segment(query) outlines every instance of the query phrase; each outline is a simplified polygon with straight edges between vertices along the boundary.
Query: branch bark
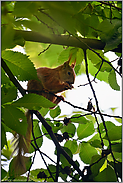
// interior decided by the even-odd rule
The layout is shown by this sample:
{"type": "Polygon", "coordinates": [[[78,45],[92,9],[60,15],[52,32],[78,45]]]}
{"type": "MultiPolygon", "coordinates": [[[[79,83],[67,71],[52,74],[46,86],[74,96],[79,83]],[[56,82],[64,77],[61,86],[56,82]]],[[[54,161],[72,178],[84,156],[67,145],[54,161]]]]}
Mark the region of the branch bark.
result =
{"type": "MultiPolygon", "coordinates": [[[[77,37],[77,38],[72,36],[66,35],[62,35],[48,34],[47,36],[37,32],[31,31],[15,30],[15,38],[16,40],[16,36],[21,36],[26,41],[36,42],[43,43],[53,44],[66,46],[77,47],[83,49],[87,49],[89,48],[99,50],[104,50],[105,44],[105,43],[100,40],[94,39],[85,38],[77,37]]],[[[112,51],[120,53],[122,53],[122,45],[121,43],[114,49],[110,51],[112,51]]]]}
{"type": "Polygon", "coordinates": [[[15,30],[15,37],[18,36],[22,36],[26,42],[27,41],[38,42],[52,44],[62,45],[67,46],[78,47],[84,49],[86,49],[90,47],[94,49],[96,49],[100,50],[104,49],[105,43],[101,42],[100,40],[84,38],[79,37],[79,39],[76,39],[75,37],[67,35],[58,35],[52,34],[45,36],[43,34],[39,34],[38,32],[31,31],[15,30]]]}

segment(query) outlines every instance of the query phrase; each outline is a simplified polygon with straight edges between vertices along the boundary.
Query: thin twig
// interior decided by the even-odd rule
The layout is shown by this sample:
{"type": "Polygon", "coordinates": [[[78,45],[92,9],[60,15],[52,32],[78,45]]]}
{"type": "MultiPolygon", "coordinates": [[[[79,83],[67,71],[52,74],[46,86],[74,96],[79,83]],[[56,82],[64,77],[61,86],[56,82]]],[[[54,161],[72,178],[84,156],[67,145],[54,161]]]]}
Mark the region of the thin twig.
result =
{"type": "Polygon", "coordinates": [[[88,71],[88,65],[86,53],[86,50],[84,50],[84,54],[86,69],[86,74],[89,82],[90,82],[90,86],[95,99],[97,110],[98,111],[100,116],[103,123],[104,129],[105,127],[106,134],[109,144],[111,154],[114,161],[114,168],[117,179],[118,182],[118,175],[117,174],[115,161],[116,161],[112,151],[111,144],[111,142],[109,138],[107,128],[105,122],[105,121],[101,112],[99,108],[98,101],[94,90],[91,82],[90,81],[90,79],[88,71]]]}

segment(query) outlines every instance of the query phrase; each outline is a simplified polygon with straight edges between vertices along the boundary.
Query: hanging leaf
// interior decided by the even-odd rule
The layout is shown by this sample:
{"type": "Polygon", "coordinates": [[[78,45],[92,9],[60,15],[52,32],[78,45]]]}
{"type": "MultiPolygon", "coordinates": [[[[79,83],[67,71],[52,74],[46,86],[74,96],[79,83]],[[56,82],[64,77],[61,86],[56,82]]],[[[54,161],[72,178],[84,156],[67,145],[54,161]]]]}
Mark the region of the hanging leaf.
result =
{"type": "Polygon", "coordinates": [[[114,169],[112,169],[112,167],[108,165],[108,167],[106,168],[97,175],[94,179],[94,181],[98,182],[102,181],[100,182],[114,182],[115,181],[116,183],[117,180],[114,169]]]}
{"type": "Polygon", "coordinates": [[[29,59],[28,56],[23,54],[23,53],[11,51],[10,50],[8,51],[3,51],[2,53],[2,57],[12,72],[19,80],[24,81],[32,79],[38,79],[37,76],[37,74],[33,64],[29,59]]]}
{"type": "Polygon", "coordinates": [[[79,155],[82,161],[86,164],[90,164],[92,156],[97,155],[98,155],[97,150],[88,143],[86,142],[82,142],[81,145],[80,151],[79,155]]]}
{"type": "Polygon", "coordinates": [[[119,91],[120,91],[120,87],[117,83],[116,76],[116,74],[114,70],[113,70],[109,73],[108,80],[108,81],[112,89],[119,91]]]}
{"type": "Polygon", "coordinates": [[[93,123],[88,123],[86,124],[79,124],[78,128],[77,129],[77,134],[79,139],[82,139],[89,136],[93,134],[95,130],[94,131],[94,127],[93,123]]]}
{"type": "Polygon", "coordinates": [[[64,146],[65,147],[69,148],[71,151],[73,155],[77,150],[78,146],[76,141],[74,139],[73,141],[69,140],[67,141],[66,142],[64,146]]]}
{"type": "Polygon", "coordinates": [[[59,115],[60,115],[61,111],[60,107],[58,105],[55,109],[51,109],[50,111],[50,115],[53,119],[59,115]]]}
{"type": "Polygon", "coordinates": [[[26,134],[27,126],[27,122],[25,114],[20,110],[14,106],[10,105],[6,105],[3,109],[2,114],[3,114],[3,118],[4,122],[6,125],[7,126],[18,133],[22,135],[25,135],[26,134]]]}
{"type": "Polygon", "coordinates": [[[26,173],[26,172],[29,168],[31,164],[31,158],[29,157],[22,156],[21,159],[22,157],[25,164],[26,164],[26,168],[24,170],[23,165],[19,164],[18,161],[18,157],[13,158],[11,162],[10,161],[9,170],[9,174],[10,178],[13,178],[18,177],[18,176],[23,174],[26,173]]]}
{"type": "Polygon", "coordinates": [[[44,97],[43,96],[31,93],[29,94],[24,95],[22,98],[20,98],[16,101],[12,103],[13,106],[22,107],[23,107],[27,108],[31,110],[34,109],[32,110],[37,110],[41,108],[42,107],[48,108],[48,107],[50,108],[55,106],[56,105],[44,97]]]}

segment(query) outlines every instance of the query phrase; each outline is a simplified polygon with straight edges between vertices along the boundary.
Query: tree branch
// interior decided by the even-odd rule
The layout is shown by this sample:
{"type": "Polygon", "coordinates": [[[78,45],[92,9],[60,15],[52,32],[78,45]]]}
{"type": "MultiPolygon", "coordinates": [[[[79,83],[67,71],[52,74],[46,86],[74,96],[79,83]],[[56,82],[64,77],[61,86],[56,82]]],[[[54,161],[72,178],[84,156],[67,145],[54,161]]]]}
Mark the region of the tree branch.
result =
{"type": "Polygon", "coordinates": [[[1,57],[1,65],[5,72],[6,72],[10,79],[13,83],[18,89],[23,96],[27,93],[26,92],[22,87],[19,82],[18,82],[9,68],[3,59],[1,57]]]}
{"type": "Polygon", "coordinates": [[[37,32],[31,31],[15,30],[15,37],[20,35],[21,36],[23,37],[25,41],[39,42],[44,43],[54,44],[66,46],[78,47],[83,49],[87,49],[87,45],[92,48],[94,49],[103,50],[105,45],[106,44],[100,41],[100,40],[84,38],[79,37],[79,39],[78,41],[75,37],[67,35],[59,35],[51,34],[47,35],[47,36],[40,33],[40,34],[37,32]]]}

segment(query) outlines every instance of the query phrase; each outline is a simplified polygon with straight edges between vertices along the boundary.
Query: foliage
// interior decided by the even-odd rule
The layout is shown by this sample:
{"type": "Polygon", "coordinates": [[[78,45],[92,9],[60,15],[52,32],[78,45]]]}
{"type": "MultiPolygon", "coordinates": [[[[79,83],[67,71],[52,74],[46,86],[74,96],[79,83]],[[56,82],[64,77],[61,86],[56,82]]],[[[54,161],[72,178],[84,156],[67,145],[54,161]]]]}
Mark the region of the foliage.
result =
{"type": "Polygon", "coordinates": [[[1,42],[2,50],[1,54],[2,60],[1,78],[2,108],[1,138],[2,142],[1,148],[3,157],[2,162],[10,160],[8,173],[4,169],[4,163],[2,166],[1,175],[2,181],[40,181],[57,182],[59,177],[64,181],[68,181],[68,176],[72,182],[87,181],[99,181],[97,182],[117,181],[122,178],[121,151],[122,153],[122,134],[121,117],[102,113],[97,99],[96,92],[93,87],[93,82],[97,79],[106,82],[113,90],[120,91],[120,87],[117,82],[117,75],[122,76],[122,57],[121,53],[122,35],[122,1],[65,1],[61,2],[51,1],[1,1],[1,26],[2,36],[1,42]],[[86,74],[88,81],[97,106],[88,109],[73,105],[69,102],[63,101],[77,110],[76,115],[73,111],[69,116],[66,109],[66,116],[60,116],[62,109],[58,106],[54,109],[48,109],[55,105],[42,96],[35,94],[30,94],[22,88],[19,82],[33,79],[38,80],[35,67],[47,66],[48,67],[55,67],[63,63],[68,59],[69,55],[72,55],[72,61],[76,60],[76,65],[75,69],[76,75],[86,74]],[[29,160],[26,167],[28,172],[27,178],[21,171],[17,177],[13,170],[13,164],[16,158],[14,154],[11,155],[13,148],[11,144],[6,138],[6,133],[18,134],[25,135],[27,128],[25,113],[26,108],[30,109],[37,115],[38,119],[33,120],[33,128],[31,140],[31,148],[25,161],[29,160]],[[55,145],[56,149],[54,153],[57,157],[57,163],[40,150],[43,143],[44,136],[53,141],[55,145]],[[47,168],[34,169],[30,169],[35,162],[35,156],[38,151],[47,168]],[[109,51],[115,52],[117,56],[118,65],[116,69],[111,62],[103,54],[109,51]],[[13,48],[23,48],[24,54],[13,50],[13,48]],[[73,154],[75,157],[78,153],[81,161],[73,161],[73,154]],[[53,164],[47,164],[43,157],[45,156],[50,159],[53,164]],[[80,165],[82,162],[86,164],[84,168],[80,171],[80,165]],[[115,118],[120,126],[117,126],[112,122],[115,118]],[[109,116],[109,121],[105,121],[104,116],[109,116]],[[90,73],[94,79],[90,81],[90,73]],[[39,110],[38,115],[34,110],[39,110]],[[60,145],[61,141],[64,145],[60,145]]]}

